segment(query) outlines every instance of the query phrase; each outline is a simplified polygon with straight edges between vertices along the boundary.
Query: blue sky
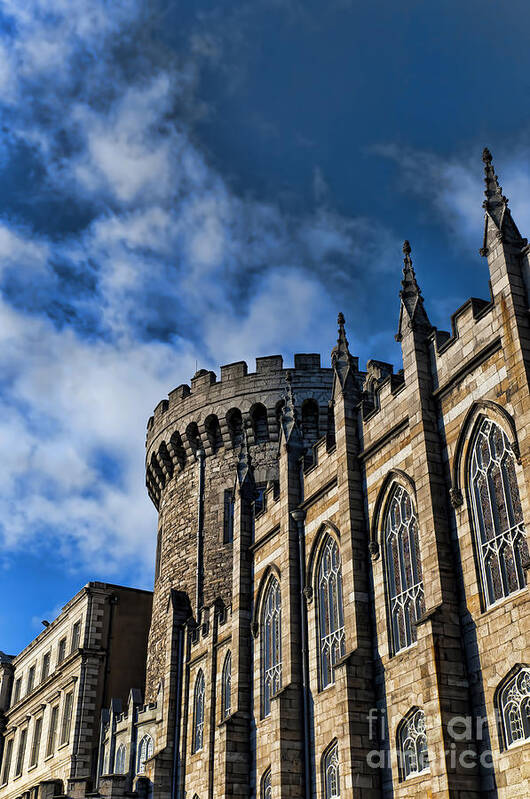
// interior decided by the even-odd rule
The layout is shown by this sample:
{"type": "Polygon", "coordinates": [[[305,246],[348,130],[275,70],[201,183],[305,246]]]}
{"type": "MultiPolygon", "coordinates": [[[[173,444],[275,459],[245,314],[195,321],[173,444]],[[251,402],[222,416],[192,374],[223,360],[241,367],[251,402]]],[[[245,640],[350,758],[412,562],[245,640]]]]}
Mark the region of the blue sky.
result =
{"type": "Polygon", "coordinates": [[[530,14],[527,2],[407,0],[366,4],[352,0],[255,0],[251,3],[190,0],[1,0],[0,5],[0,448],[3,456],[0,477],[0,650],[17,653],[87,580],[98,579],[151,588],[156,518],[145,491],[143,465],[146,420],[159,400],[201,368],[282,351],[288,364],[296,351],[320,351],[326,360],[334,341],[337,310],[345,312],[351,346],[363,364],[369,356],[401,364],[394,338],[397,323],[402,239],[409,238],[431,321],[447,329],[450,313],[470,296],[488,296],[487,264],[478,256],[482,222],[482,147],[488,145],[522,235],[530,234],[530,51],[526,45],[530,14]]]}

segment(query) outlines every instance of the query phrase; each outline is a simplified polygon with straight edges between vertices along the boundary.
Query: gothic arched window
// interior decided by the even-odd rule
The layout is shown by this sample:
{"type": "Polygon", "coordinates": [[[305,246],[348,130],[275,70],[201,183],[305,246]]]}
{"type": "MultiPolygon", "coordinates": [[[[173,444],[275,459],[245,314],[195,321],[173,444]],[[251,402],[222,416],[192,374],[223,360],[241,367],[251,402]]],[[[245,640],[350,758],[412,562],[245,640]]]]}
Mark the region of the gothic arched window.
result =
{"type": "Polygon", "coordinates": [[[271,773],[270,766],[264,774],[262,778],[261,785],[261,799],[272,799],[271,773]]]}
{"type": "Polygon", "coordinates": [[[485,601],[488,606],[525,587],[524,562],[529,556],[515,467],[515,459],[513,450],[504,431],[494,422],[486,417],[480,424],[473,445],[470,462],[469,478],[471,501],[477,548],[485,601]]]}
{"type": "Polygon", "coordinates": [[[262,649],[262,670],[261,683],[262,705],[262,717],[269,716],[271,709],[271,697],[281,689],[282,668],[281,657],[281,598],[280,585],[273,576],[270,580],[264,595],[263,601],[261,627],[262,649]]]}
{"type": "Polygon", "coordinates": [[[231,652],[228,651],[224,663],[222,673],[221,713],[221,716],[224,721],[231,713],[231,652]]]}
{"type": "Polygon", "coordinates": [[[126,773],[125,763],[126,753],[126,749],[124,744],[120,744],[116,752],[115,761],[115,765],[114,770],[116,774],[122,774],[126,773]]]}
{"type": "Polygon", "coordinates": [[[205,712],[205,683],[203,671],[199,669],[195,684],[194,693],[193,716],[192,749],[193,754],[203,749],[204,726],[205,712]]]}
{"type": "Polygon", "coordinates": [[[417,638],[415,623],[425,610],[424,592],[419,545],[418,525],[415,511],[411,497],[403,486],[397,484],[391,494],[386,516],[384,529],[388,596],[392,645],[393,654],[413,644],[417,638]]]}
{"type": "Polygon", "coordinates": [[[402,721],[399,726],[397,735],[398,741],[398,749],[401,773],[403,779],[416,776],[429,770],[428,751],[427,745],[425,715],[423,710],[415,708],[402,721]]]}
{"type": "Polygon", "coordinates": [[[267,411],[264,405],[258,402],[251,410],[251,419],[254,436],[254,440],[256,444],[268,441],[269,437],[267,411]]]}
{"type": "Polygon", "coordinates": [[[324,799],[340,799],[340,779],[339,768],[338,745],[336,740],[328,749],[324,756],[322,764],[322,775],[324,787],[324,799]]]}
{"type": "Polygon", "coordinates": [[[137,774],[141,774],[145,773],[145,763],[153,754],[153,741],[150,735],[145,734],[142,738],[138,747],[137,764],[137,774]]]}
{"type": "Polygon", "coordinates": [[[317,582],[316,591],[318,598],[319,651],[320,661],[320,688],[322,689],[334,682],[334,665],[345,653],[345,640],[343,606],[341,561],[339,549],[335,540],[327,534],[321,550],[317,575],[317,582]]]}
{"type": "Polygon", "coordinates": [[[506,684],[500,693],[499,704],[505,742],[507,747],[517,744],[530,739],[530,669],[526,667],[521,667],[506,684]]]}

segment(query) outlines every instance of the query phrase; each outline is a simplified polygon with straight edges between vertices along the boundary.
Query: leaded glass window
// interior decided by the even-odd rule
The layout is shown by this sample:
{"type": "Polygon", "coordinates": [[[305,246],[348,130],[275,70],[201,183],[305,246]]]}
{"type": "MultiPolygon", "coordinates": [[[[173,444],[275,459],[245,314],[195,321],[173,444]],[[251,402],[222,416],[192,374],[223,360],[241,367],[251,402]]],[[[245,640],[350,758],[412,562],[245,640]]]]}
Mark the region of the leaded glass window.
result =
{"type": "Polygon", "coordinates": [[[145,734],[142,738],[138,747],[137,764],[137,774],[145,774],[145,763],[153,754],[153,741],[150,735],[145,734]]]}
{"type": "Polygon", "coordinates": [[[115,766],[114,770],[116,774],[122,774],[126,773],[125,762],[126,754],[126,750],[124,744],[120,744],[116,752],[115,761],[115,766]]]}
{"type": "Polygon", "coordinates": [[[525,587],[525,578],[523,564],[528,557],[528,549],[515,468],[515,459],[513,450],[504,431],[490,419],[484,419],[480,425],[473,446],[470,465],[470,490],[479,563],[486,605],[490,605],[525,587]]]}
{"type": "Polygon", "coordinates": [[[334,539],[327,535],[321,551],[317,576],[318,610],[320,654],[320,687],[323,689],[334,682],[334,667],[337,662],[345,653],[345,640],[343,606],[341,560],[338,546],[334,539]]]}
{"type": "Polygon", "coordinates": [[[340,779],[339,768],[338,745],[336,741],[328,750],[324,757],[323,764],[323,771],[324,793],[325,799],[340,799],[340,779]]]}
{"type": "Polygon", "coordinates": [[[415,708],[401,723],[398,730],[398,748],[401,772],[403,780],[428,771],[429,767],[425,717],[423,710],[415,708]]]}
{"type": "Polygon", "coordinates": [[[424,589],[422,575],[417,518],[411,497],[403,486],[397,484],[391,495],[385,521],[385,538],[387,581],[392,649],[395,653],[413,644],[417,639],[416,622],[425,610],[424,589]]]}
{"type": "Polygon", "coordinates": [[[222,676],[222,706],[221,711],[222,719],[226,719],[231,713],[231,653],[229,650],[224,661],[222,676]]]}
{"type": "Polygon", "coordinates": [[[194,693],[193,722],[192,749],[194,753],[203,749],[205,709],[205,683],[203,671],[200,670],[196,679],[194,693]]]}
{"type": "Polygon", "coordinates": [[[282,673],[281,652],[281,597],[280,586],[277,580],[272,576],[268,585],[263,599],[262,622],[262,717],[268,716],[271,711],[271,697],[280,690],[282,673]]]}
{"type": "Polygon", "coordinates": [[[522,666],[507,683],[500,694],[500,708],[506,745],[511,746],[530,739],[530,669],[522,666]]]}
{"type": "Polygon", "coordinates": [[[264,774],[261,783],[261,799],[272,799],[271,773],[270,767],[264,774]]]}

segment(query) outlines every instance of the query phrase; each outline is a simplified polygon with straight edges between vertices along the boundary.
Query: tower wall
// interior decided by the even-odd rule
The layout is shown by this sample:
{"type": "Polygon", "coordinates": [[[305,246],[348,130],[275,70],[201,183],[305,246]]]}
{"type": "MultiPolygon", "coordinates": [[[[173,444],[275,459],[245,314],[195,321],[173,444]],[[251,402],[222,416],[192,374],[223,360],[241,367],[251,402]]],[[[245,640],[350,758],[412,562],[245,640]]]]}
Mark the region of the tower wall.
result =
{"type": "Polygon", "coordinates": [[[289,370],[300,418],[306,418],[306,432],[309,445],[326,433],[328,406],[332,380],[331,369],[321,368],[319,355],[297,354],[295,358],[295,369],[284,370],[281,355],[257,359],[256,372],[248,374],[246,363],[240,362],[221,367],[221,381],[217,381],[214,372],[201,371],[192,379],[191,386],[180,386],[158,405],[148,423],[146,465],[148,491],[159,512],[158,552],[154,591],[153,614],[149,639],[146,688],[146,701],[154,701],[165,670],[167,635],[167,609],[171,588],[188,593],[195,616],[199,605],[209,606],[219,597],[225,605],[231,605],[232,587],[232,543],[225,540],[225,492],[234,488],[240,442],[237,421],[239,411],[252,456],[255,481],[259,487],[278,480],[278,415],[285,390],[285,377],[289,370]],[[202,597],[197,598],[197,548],[201,471],[201,448],[204,452],[202,503],[202,547],[204,579],[202,597]],[[315,426],[314,415],[304,413],[306,399],[318,402],[318,422],[315,426]]]}

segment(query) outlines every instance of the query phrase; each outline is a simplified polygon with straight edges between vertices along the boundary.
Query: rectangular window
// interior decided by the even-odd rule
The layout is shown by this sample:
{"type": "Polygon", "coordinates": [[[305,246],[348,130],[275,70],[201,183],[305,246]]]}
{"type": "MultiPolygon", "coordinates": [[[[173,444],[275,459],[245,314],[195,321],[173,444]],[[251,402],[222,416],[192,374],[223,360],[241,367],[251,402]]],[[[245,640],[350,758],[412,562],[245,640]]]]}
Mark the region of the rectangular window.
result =
{"type": "Polygon", "coordinates": [[[230,488],[224,491],[224,517],[223,540],[223,544],[231,543],[233,540],[234,510],[234,501],[233,492],[230,488]]]}
{"type": "Polygon", "coordinates": [[[51,656],[49,651],[43,656],[41,677],[41,681],[44,681],[48,676],[50,672],[50,664],[51,656]]]}
{"type": "Polygon", "coordinates": [[[27,726],[21,730],[20,735],[17,757],[16,765],[16,769],[15,776],[22,774],[24,762],[26,746],[27,738],[27,726]]]}
{"type": "Polygon", "coordinates": [[[35,720],[33,736],[30,759],[30,766],[34,766],[38,763],[40,748],[41,739],[42,733],[43,717],[39,716],[35,720]]]}
{"type": "Polygon", "coordinates": [[[51,708],[50,724],[48,732],[48,737],[46,751],[46,757],[50,756],[55,750],[57,732],[57,728],[59,712],[59,707],[60,706],[56,705],[51,708]]]}
{"type": "Polygon", "coordinates": [[[59,665],[65,658],[66,654],[66,636],[59,641],[58,650],[58,656],[57,661],[59,665]]]}
{"type": "Polygon", "coordinates": [[[157,543],[156,553],[155,568],[155,581],[158,579],[160,572],[161,557],[162,537],[162,529],[158,530],[157,543]]]}
{"type": "Polygon", "coordinates": [[[80,644],[81,626],[81,622],[77,621],[74,625],[72,629],[72,633],[71,652],[75,651],[79,648],[80,644]]]}
{"type": "Polygon", "coordinates": [[[73,702],[73,692],[69,692],[65,697],[63,711],[61,730],[60,743],[61,745],[65,744],[69,741],[71,726],[73,702]]]}
{"type": "Polygon", "coordinates": [[[27,689],[27,693],[29,693],[33,690],[35,681],[35,677],[36,667],[34,664],[29,670],[28,674],[27,689]]]}
{"type": "Polygon", "coordinates": [[[13,704],[15,704],[19,701],[21,693],[21,690],[22,678],[19,678],[15,680],[14,689],[13,704]]]}
{"type": "Polygon", "coordinates": [[[3,785],[8,782],[10,773],[12,756],[13,751],[14,739],[10,738],[6,743],[4,753],[2,773],[1,784],[3,785]]]}

